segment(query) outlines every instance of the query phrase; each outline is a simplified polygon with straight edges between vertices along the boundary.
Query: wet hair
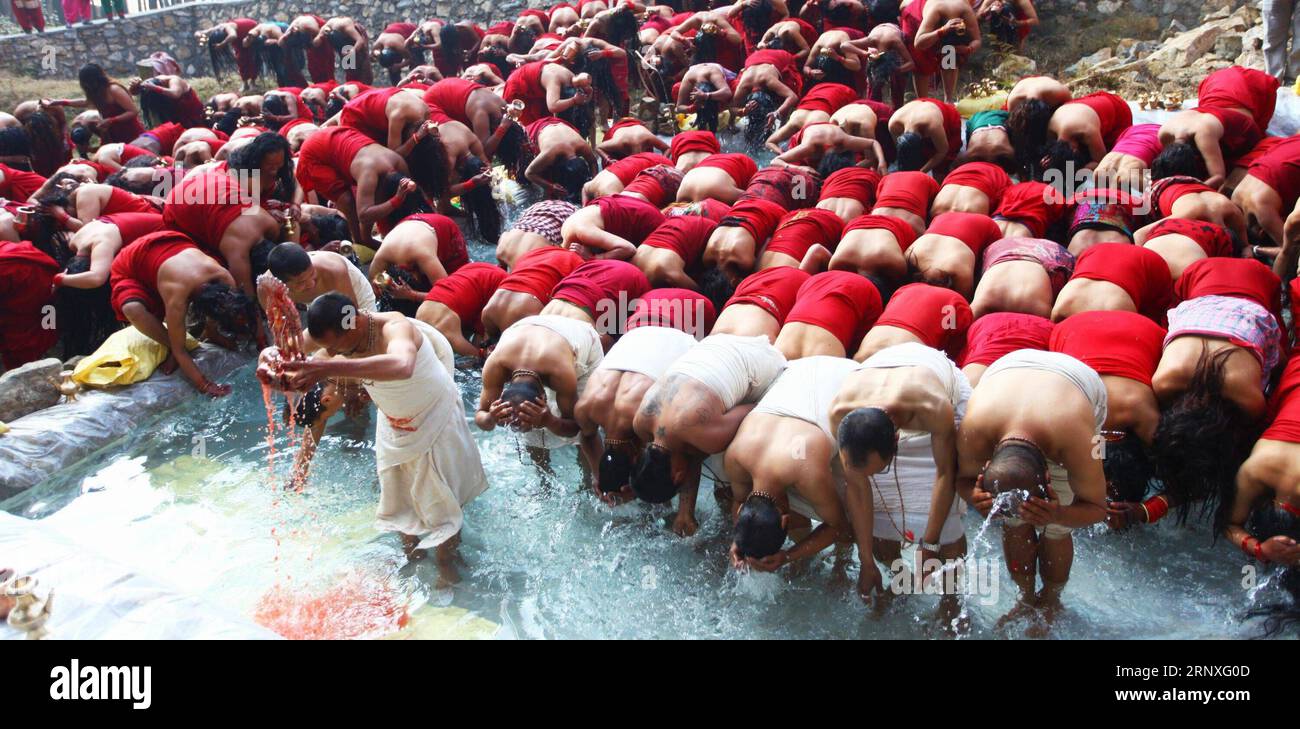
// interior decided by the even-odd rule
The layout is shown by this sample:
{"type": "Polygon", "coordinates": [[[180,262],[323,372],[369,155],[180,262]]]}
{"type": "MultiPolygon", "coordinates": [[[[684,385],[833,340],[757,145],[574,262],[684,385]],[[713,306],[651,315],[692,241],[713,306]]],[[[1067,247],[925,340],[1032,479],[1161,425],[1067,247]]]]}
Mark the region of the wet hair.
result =
{"type": "Polygon", "coordinates": [[[1013,440],[1003,442],[997,445],[983,472],[983,489],[994,495],[1013,490],[1027,491],[1031,496],[1040,497],[1046,496],[1043,481],[1047,468],[1047,461],[1041,450],[1034,445],[1024,441],[1013,440]]]}
{"type": "Polygon", "coordinates": [[[544,398],[545,392],[539,380],[531,377],[522,379],[513,377],[502,390],[500,399],[516,408],[526,402],[531,402],[544,398]]]}
{"type": "MultiPolygon", "coordinates": [[[[173,108],[173,102],[162,93],[150,93],[142,91],[139,95],[138,105],[146,127],[152,128],[164,123],[178,121],[173,108]]],[[[162,86],[153,79],[147,79],[142,83],[157,87],[162,86]]]]}
{"type": "Polygon", "coordinates": [[[72,141],[79,149],[87,148],[94,135],[87,126],[78,126],[71,129],[69,134],[72,141]]]}
{"type": "Polygon", "coordinates": [[[1053,112],[1046,102],[1040,99],[1032,98],[1023,101],[1009,112],[1006,122],[1008,133],[1022,167],[1028,169],[1037,164],[1047,141],[1048,129],[1053,112]]]}
{"type": "Polygon", "coordinates": [[[897,429],[885,411],[875,407],[860,407],[847,414],[840,423],[838,435],[838,444],[849,465],[859,468],[865,466],[872,453],[878,454],[887,462],[893,458],[897,449],[897,429]]]}
{"type": "Polygon", "coordinates": [[[763,496],[757,496],[752,494],[742,503],[738,511],[734,528],[733,540],[741,557],[760,559],[774,554],[780,550],[787,538],[787,531],[783,525],[781,512],[771,499],[763,496]]]}
{"type": "Polygon", "coordinates": [[[254,37],[251,47],[254,57],[256,71],[259,78],[263,76],[273,76],[278,86],[289,86],[289,80],[284,61],[284,53],[278,45],[269,44],[264,36],[259,35],[254,37]]]}
{"type": "Polygon", "coordinates": [[[271,195],[275,199],[287,202],[292,200],[297,189],[292,161],[293,156],[286,138],[277,133],[268,131],[259,134],[249,142],[231,152],[228,158],[228,166],[230,170],[244,172],[251,175],[260,170],[261,164],[265,157],[276,152],[282,152],[283,162],[276,176],[276,183],[271,195]]]}
{"type": "Polygon", "coordinates": [[[760,145],[766,139],[768,132],[768,116],[777,110],[779,106],[776,96],[772,92],[765,90],[753,90],[746,99],[746,105],[753,103],[755,108],[746,115],[745,140],[751,145],[760,145]]]}
{"type": "Polygon", "coordinates": [[[1226,397],[1224,382],[1227,362],[1233,350],[1225,349],[1211,354],[1207,347],[1202,352],[1185,391],[1162,411],[1153,444],[1153,453],[1156,472],[1174,502],[1179,525],[1185,523],[1194,505],[1199,503],[1199,517],[1211,515],[1216,540],[1226,527],[1234,498],[1236,472],[1249,454],[1259,431],[1257,421],[1226,397]]]}
{"type": "Polygon", "coordinates": [[[592,173],[587,161],[581,157],[575,156],[554,163],[549,169],[547,176],[568,191],[567,200],[576,203],[580,201],[582,189],[592,177],[592,173]]]}
{"type": "Polygon", "coordinates": [[[311,427],[325,411],[323,397],[326,386],[326,382],[319,382],[300,397],[291,411],[287,401],[284,412],[284,417],[286,424],[290,421],[290,415],[292,415],[292,422],[301,426],[311,427]]]}
{"type": "Polygon", "coordinates": [[[643,451],[640,459],[634,468],[629,483],[637,497],[648,503],[659,504],[668,503],[678,492],[679,486],[673,481],[671,467],[671,455],[668,450],[655,444],[647,444],[643,451]]]}
{"type": "Polygon", "coordinates": [[[404,60],[401,54],[393,48],[383,48],[378,55],[378,62],[380,66],[386,69],[388,74],[391,85],[397,85],[401,79],[402,75],[402,64],[404,60]]]}
{"type": "Polygon", "coordinates": [[[346,52],[346,49],[354,44],[352,37],[347,33],[339,29],[331,29],[326,32],[327,39],[331,46],[337,53],[342,54],[346,52]]]}
{"type": "Polygon", "coordinates": [[[721,312],[735,292],[735,287],[720,266],[715,266],[704,269],[696,279],[700,291],[713,305],[715,311],[721,312]]]}
{"type": "Polygon", "coordinates": [[[407,159],[407,164],[411,177],[430,198],[441,199],[446,196],[449,183],[449,161],[446,148],[442,141],[434,135],[428,135],[419,141],[412,149],[407,159]]]}
{"type": "Polygon", "coordinates": [[[541,34],[531,26],[516,26],[510,37],[509,46],[512,52],[516,53],[525,54],[529,53],[541,34]]]}
{"type": "Polygon", "coordinates": [[[872,26],[884,23],[891,23],[898,24],[900,17],[900,0],[869,0],[868,10],[872,26]]]}
{"type": "Polygon", "coordinates": [[[1092,161],[1090,154],[1087,149],[1081,146],[1076,148],[1067,141],[1059,139],[1047,145],[1040,161],[1039,175],[1045,178],[1047,171],[1054,171],[1063,175],[1065,179],[1073,179],[1073,172],[1069,169],[1073,166],[1074,171],[1081,170],[1092,161]]]}
{"type": "Polygon", "coordinates": [[[504,78],[509,75],[511,67],[506,59],[510,53],[509,49],[494,45],[482,48],[479,53],[479,60],[495,67],[497,75],[504,78]]]}
{"type": "Polygon", "coordinates": [[[786,43],[784,37],[780,35],[776,35],[768,40],[765,48],[772,50],[788,50],[786,47],[786,43]]]}
{"type": "Polygon", "coordinates": [[[306,50],[311,42],[311,38],[301,31],[283,34],[279,44],[283,52],[286,67],[300,72],[306,67],[306,50]]]}
{"type": "Polygon", "coordinates": [[[890,50],[869,61],[867,67],[867,75],[869,83],[869,95],[872,100],[881,101],[885,90],[890,87],[894,75],[902,64],[901,56],[896,51],[890,50]]]}
{"type": "Polygon", "coordinates": [[[323,245],[335,240],[344,241],[350,241],[351,233],[346,219],[340,215],[326,214],[322,213],[309,216],[308,220],[315,229],[316,241],[317,246],[323,245]]]}
{"type": "MultiPolygon", "coordinates": [[[[523,178],[526,169],[531,159],[529,152],[531,148],[524,128],[518,124],[509,124],[507,130],[497,148],[496,157],[499,162],[517,178],[523,178]]],[[[507,123],[504,114],[500,123],[507,123]]]]}
{"type": "MultiPolygon", "coordinates": [[[[696,129],[710,131],[716,133],[718,125],[719,106],[717,102],[711,99],[696,103],[696,118],[695,125],[696,129]]],[[[697,90],[708,94],[717,90],[715,85],[707,81],[697,83],[697,90]]]]}
{"type": "MultiPolygon", "coordinates": [[[[111,286],[106,282],[95,289],[85,289],[68,286],[60,287],[55,296],[56,315],[58,319],[58,332],[64,358],[93,353],[119,326],[110,303],[111,286]]],[[[90,256],[72,256],[68,261],[64,274],[74,274],[88,272],[90,268],[90,256]]]]}
{"type": "Polygon", "coordinates": [[[105,104],[108,100],[108,89],[114,83],[99,65],[94,63],[88,63],[79,69],[78,78],[79,84],[85,94],[87,99],[97,106],[105,104]]]}
{"type": "Polygon", "coordinates": [[[633,460],[630,454],[624,449],[606,447],[598,465],[598,483],[602,492],[607,493],[619,491],[623,486],[628,485],[633,467],[633,460]]]}
{"type": "Polygon", "coordinates": [[[852,25],[855,19],[852,5],[847,2],[840,2],[838,3],[828,3],[823,15],[823,27],[848,27],[852,25]]]}
{"type": "Polygon", "coordinates": [[[990,27],[993,36],[1006,45],[1017,46],[1019,42],[1015,10],[1011,2],[1003,3],[1002,9],[989,18],[990,27]]]}
{"type": "MultiPolygon", "coordinates": [[[[282,94],[278,93],[268,93],[263,99],[261,106],[264,112],[279,116],[284,116],[289,114],[288,103],[282,94]]],[[[273,121],[264,117],[264,124],[269,128],[278,131],[283,126],[283,122],[273,121]]]]}
{"type": "Polygon", "coordinates": [[[906,132],[895,138],[896,158],[894,170],[899,171],[919,171],[928,159],[924,147],[924,138],[914,132],[906,132]]]}
{"type": "MultiPolygon", "coordinates": [[[[582,104],[577,104],[555,116],[571,124],[583,138],[591,138],[595,121],[594,102],[582,104]]],[[[561,97],[567,99],[576,95],[577,91],[576,87],[565,87],[561,93],[561,97]]]]}
{"type": "Polygon", "coordinates": [[[63,134],[57,121],[52,115],[44,111],[38,111],[31,114],[23,123],[22,127],[29,140],[32,165],[34,170],[43,174],[51,173],[65,162],[66,149],[63,134]]]}
{"type": "MultiPolygon", "coordinates": [[[[378,299],[378,309],[382,312],[399,312],[408,317],[414,318],[422,301],[414,301],[396,298],[391,291],[385,290],[378,299]]],[[[388,267],[387,272],[394,281],[415,289],[427,289],[432,285],[422,274],[400,265],[396,265],[388,267]]]]}
{"type": "MultiPolygon", "coordinates": [[[[1281,566],[1278,576],[1279,586],[1289,595],[1287,600],[1253,608],[1247,612],[1246,617],[1251,618],[1260,617],[1264,618],[1262,637],[1273,637],[1295,626],[1300,624],[1300,566],[1281,566]]],[[[1276,536],[1283,536],[1300,541],[1300,518],[1266,499],[1253,512],[1245,528],[1249,534],[1262,542],[1276,536]]]]}
{"type": "MultiPolygon", "coordinates": [[[[0,157],[23,157],[30,158],[32,154],[32,141],[26,129],[21,126],[0,128],[0,157]]],[[[14,167],[13,163],[8,166],[14,167]]]]}
{"type": "MultiPolygon", "coordinates": [[[[386,221],[391,225],[395,225],[407,217],[417,214],[435,212],[423,194],[417,192],[407,195],[401,206],[395,209],[387,216],[386,221]]],[[[394,171],[386,174],[380,178],[376,186],[376,200],[383,200],[391,199],[395,195],[400,184],[404,179],[409,179],[406,175],[394,171]]]]}
{"type": "Polygon", "coordinates": [[[1183,176],[1192,177],[1198,180],[1206,180],[1209,175],[1205,160],[1194,144],[1186,142],[1175,142],[1164,146],[1161,152],[1153,159],[1150,169],[1152,181],[1175,176],[1183,176]]]}
{"type": "MultiPolygon", "coordinates": [[[[597,94],[597,98],[603,97],[613,107],[616,117],[627,116],[629,103],[627,93],[620,89],[613,75],[612,62],[606,58],[588,63],[588,72],[591,76],[593,89],[597,94]]],[[[591,137],[591,129],[588,128],[586,136],[591,137]]],[[[592,116],[594,124],[594,111],[592,116]]]]}
{"type": "Polygon", "coordinates": [[[719,54],[719,45],[718,34],[706,33],[699,30],[693,40],[694,49],[691,61],[692,65],[703,63],[717,62],[719,54]]]}
{"type": "Polygon", "coordinates": [[[605,32],[605,41],[611,44],[621,46],[627,46],[637,37],[638,29],[638,24],[635,14],[630,6],[622,5],[615,8],[607,17],[605,32]]]}
{"type": "Polygon", "coordinates": [[[251,276],[254,280],[261,275],[269,270],[269,261],[270,255],[274,250],[279,242],[269,239],[262,239],[252,246],[249,251],[250,272],[251,276]]]}
{"type": "Polygon", "coordinates": [[[757,42],[773,24],[773,18],[774,12],[772,0],[758,0],[758,2],[742,6],[741,15],[741,21],[745,36],[752,42],[757,42]]]}
{"type": "Polygon", "coordinates": [[[221,114],[220,117],[213,126],[215,130],[224,133],[228,136],[234,133],[238,128],[240,120],[243,116],[242,110],[238,108],[232,108],[221,114]]]}
{"type": "Polygon", "coordinates": [[[214,76],[219,80],[228,73],[237,70],[237,64],[230,48],[218,48],[217,45],[226,39],[227,35],[225,28],[218,27],[209,31],[206,36],[208,53],[214,76]]]}
{"type": "Polygon", "coordinates": [[[842,63],[827,55],[818,54],[811,65],[816,69],[824,72],[824,78],[818,83],[838,83],[853,88],[855,87],[855,74],[849,71],[842,63]]]}
{"type": "Polygon", "coordinates": [[[841,151],[831,151],[824,153],[816,171],[824,178],[839,170],[854,166],[857,162],[857,156],[854,152],[847,150],[841,151]]]}
{"type": "Polygon", "coordinates": [[[1125,437],[1118,441],[1105,443],[1103,466],[1109,494],[1115,500],[1125,502],[1139,502],[1144,499],[1151,481],[1155,478],[1154,468],[1141,440],[1130,430],[1125,433],[1125,437]]]}
{"type": "Polygon", "coordinates": [[[356,305],[348,296],[338,292],[329,292],[318,297],[308,306],[306,314],[306,324],[308,332],[313,339],[319,340],[326,334],[342,334],[345,329],[345,322],[352,321],[358,312],[356,305]]]}
{"type": "Polygon", "coordinates": [[[290,279],[303,273],[312,267],[311,258],[302,246],[293,242],[286,242],[276,245],[271,251],[267,260],[269,272],[276,278],[286,282],[290,279]]]}
{"type": "Polygon", "coordinates": [[[123,169],[110,174],[103,182],[108,185],[126,190],[138,195],[156,195],[158,178],[156,175],[145,181],[138,181],[127,174],[127,170],[136,169],[128,165],[123,169]]]}
{"type": "MultiPolygon", "coordinates": [[[[471,215],[478,229],[480,236],[489,243],[495,244],[500,235],[502,223],[502,215],[493,194],[491,185],[480,185],[460,196],[462,208],[471,215]]],[[[488,168],[477,156],[471,155],[458,167],[458,173],[461,178],[467,180],[488,168]]]]}
{"type": "Polygon", "coordinates": [[[232,286],[221,282],[212,281],[201,286],[192,296],[189,302],[189,309],[196,320],[212,322],[222,334],[235,339],[252,338],[258,325],[256,305],[254,301],[236,286],[232,286]]]}
{"type": "Polygon", "coordinates": [[[458,69],[463,66],[463,46],[458,28],[454,23],[446,22],[439,29],[439,45],[442,57],[451,68],[458,69]]]}
{"type": "Polygon", "coordinates": [[[338,96],[331,95],[327,99],[325,107],[325,118],[329,119],[340,113],[346,104],[345,100],[338,96]]]}

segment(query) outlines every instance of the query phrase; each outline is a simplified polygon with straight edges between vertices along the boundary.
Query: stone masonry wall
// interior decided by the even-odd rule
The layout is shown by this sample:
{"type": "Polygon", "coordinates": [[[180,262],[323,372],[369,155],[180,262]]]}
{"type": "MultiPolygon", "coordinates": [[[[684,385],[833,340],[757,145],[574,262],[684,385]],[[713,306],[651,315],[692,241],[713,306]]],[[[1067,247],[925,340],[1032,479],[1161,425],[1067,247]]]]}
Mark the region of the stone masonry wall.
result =
{"type": "Polygon", "coordinates": [[[483,22],[515,17],[525,7],[543,5],[542,0],[436,0],[382,0],[378,2],[339,2],[335,0],[300,0],[291,4],[266,0],[227,0],[216,2],[189,3],[155,11],[134,14],[124,20],[67,28],[50,29],[43,34],[0,36],[0,58],[6,71],[39,77],[75,78],[78,67],[91,60],[102,64],[110,75],[124,77],[135,75],[134,62],[158,50],[167,51],[179,61],[186,76],[204,76],[212,74],[206,51],[195,42],[192,34],[222,19],[249,17],[264,21],[288,21],[303,13],[315,13],[324,17],[347,16],[361,20],[373,36],[388,23],[444,16],[483,22]]]}

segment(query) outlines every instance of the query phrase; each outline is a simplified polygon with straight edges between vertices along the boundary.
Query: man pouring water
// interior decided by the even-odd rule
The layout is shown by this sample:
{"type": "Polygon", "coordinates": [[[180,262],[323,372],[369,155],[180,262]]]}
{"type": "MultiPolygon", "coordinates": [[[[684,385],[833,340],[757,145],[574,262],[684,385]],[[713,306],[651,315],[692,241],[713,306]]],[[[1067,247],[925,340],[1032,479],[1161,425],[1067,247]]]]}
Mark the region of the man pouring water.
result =
{"type": "Polygon", "coordinates": [[[361,312],[348,297],[334,291],[316,298],[307,310],[303,352],[322,350],[329,356],[301,359],[285,358],[277,347],[263,350],[256,375],[265,383],[291,391],[302,391],[323,380],[346,377],[360,380],[379,411],[375,446],[381,499],[377,513],[380,529],[400,532],[409,558],[420,559],[427,548],[434,548],[439,572],[445,582],[457,581],[454,562],[463,520],[463,507],[488,487],[479,454],[467,425],[461,400],[447,363],[441,362],[430,339],[443,336],[436,330],[396,312],[376,313],[361,312]]]}

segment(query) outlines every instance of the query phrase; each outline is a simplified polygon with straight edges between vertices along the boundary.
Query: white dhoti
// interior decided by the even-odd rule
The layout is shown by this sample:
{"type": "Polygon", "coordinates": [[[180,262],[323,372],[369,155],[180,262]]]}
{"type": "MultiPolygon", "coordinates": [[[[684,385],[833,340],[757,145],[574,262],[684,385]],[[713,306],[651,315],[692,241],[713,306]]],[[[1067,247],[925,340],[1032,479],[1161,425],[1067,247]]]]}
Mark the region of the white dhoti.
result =
{"type": "Polygon", "coordinates": [[[766,336],[747,337],[728,334],[715,334],[705,338],[676,360],[665,372],[665,376],[684,375],[701,383],[714,392],[723,402],[724,410],[729,410],[739,404],[757,402],[786,367],[787,361],[783,354],[773,346],[766,336]]]}
{"type": "MultiPolygon", "coordinates": [[[[505,345],[511,337],[519,336],[523,327],[534,326],[546,328],[560,336],[568,343],[574,358],[577,387],[575,397],[580,397],[592,373],[602,361],[604,354],[598,331],[590,324],[577,319],[555,315],[533,315],[520,320],[503,331],[497,347],[505,345]]],[[[553,449],[576,443],[577,437],[562,437],[543,428],[531,430],[521,436],[526,446],[549,449],[553,449]]],[[[546,387],[547,405],[555,416],[560,416],[554,391],[546,387]]]]}
{"type": "MultiPolygon", "coordinates": [[[[1026,349],[1012,352],[995,361],[983,374],[984,380],[1001,372],[1016,369],[1030,369],[1049,372],[1060,375],[1075,385],[1092,406],[1094,421],[1094,433],[1099,435],[1106,419],[1108,410],[1108,398],[1104,382],[1096,372],[1078,359],[1062,353],[1026,349]]],[[[1073,504],[1074,496],[1067,471],[1062,464],[1047,459],[1051,480],[1051,488],[1063,506],[1073,504]]],[[[1040,530],[1045,538],[1061,538],[1069,535],[1072,529],[1057,524],[1050,524],[1040,530]]],[[[1006,524],[1014,526],[1024,523],[1018,519],[1007,519],[1006,524]]]]}
{"type": "Polygon", "coordinates": [[[435,357],[439,361],[454,380],[455,370],[455,353],[449,341],[436,327],[413,317],[407,317],[407,321],[417,328],[433,348],[435,357]]]}
{"type": "Polygon", "coordinates": [[[644,326],[633,329],[622,336],[605,355],[597,369],[630,372],[644,375],[657,381],[677,359],[697,343],[695,338],[676,328],[656,326],[644,326]]]}
{"type": "Polygon", "coordinates": [[[362,271],[345,258],[350,284],[353,290],[355,302],[359,311],[373,313],[378,311],[377,302],[370,282],[362,271]]]}
{"type": "Polygon", "coordinates": [[[376,461],[381,491],[377,517],[380,529],[421,537],[418,548],[425,549],[440,545],[461,531],[464,506],[487,488],[487,481],[476,446],[469,432],[459,391],[444,365],[438,362],[428,339],[421,341],[412,377],[398,381],[362,381],[380,413],[376,434],[376,461]]]}
{"type": "MultiPolygon", "coordinates": [[[[873,535],[884,540],[917,542],[923,538],[927,527],[937,471],[930,432],[900,429],[898,450],[889,472],[873,476],[873,535]]],[[[933,373],[939,380],[953,408],[955,427],[960,427],[972,389],[966,376],[943,352],[919,343],[911,342],[889,347],[879,351],[859,365],[859,369],[885,369],[901,367],[922,367],[933,373]]],[[[955,499],[941,529],[940,544],[954,543],[965,534],[961,519],[967,507],[963,500],[955,499]]]]}

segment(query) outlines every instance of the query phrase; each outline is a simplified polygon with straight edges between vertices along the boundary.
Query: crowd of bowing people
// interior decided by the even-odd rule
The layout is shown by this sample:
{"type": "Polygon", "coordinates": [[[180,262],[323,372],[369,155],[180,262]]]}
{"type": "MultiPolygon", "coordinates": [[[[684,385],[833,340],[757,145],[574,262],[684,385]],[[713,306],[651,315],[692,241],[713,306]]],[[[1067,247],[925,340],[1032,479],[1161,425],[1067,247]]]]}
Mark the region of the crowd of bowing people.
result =
{"type": "MultiPolygon", "coordinates": [[[[1234,66],[1207,75],[1195,106],[1156,124],[1134,124],[1130,104],[1108,90],[1079,95],[1047,75],[1019,79],[1001,107],[962,117],[955,106],[962,66],[986,39],[1019,48],[1038,19],[1030,0],[745,0],[712,8],[581,0],[484,26],[448,20],[391,23],[376,35],[355,18],[300,15],[287,24],[235,17],[196,34],[219,76],[235,69],[242,88],[201,100],[165,52],[141,60],[139,78],[119,83],[92,62],[79,72],[84,99],[33,99],[0,116],[0,359],[12,369],[61,346],[63,356],[89,353],[125,323],[169,349],[163,371],[178,369],[203,394],[224,396],[231,386],[209,380],[185,348],[186,331],[223,346],[269,345],[256,278],[269,271],[304,311],[308,360],[264,348],[257,376],[298,394],[291,415],[311,431],[294,469],[301,486],[329,416],[378,408],[379,521],[451,578],[465,506],[488,486],[452,377],[456,364],[483,369],[476,427],[514,429],[544,469],[554,449],[576,443],[585,479],[603,502],[678,503],[671,531],[692,535],[702,473],[734,526],[729,558],[736,567],[773,572],[833,549],[835,574],[844,576],[856,546],[859,595],[882,604],[904,549],[915,546],[920,572],[966,555],[965,510],[1003,512],[1003,551],[1019,596],[1012,614],[1054,621],[1072,568],[1074,531],[1104,522],[1118,531],[1169,519],[1207,521],[1213,538],[1281,571],[1283,588],[1300,596],[1300,360],[1292,359],[1286,303],[1300,299],[1300,139],[1267,135],[1279,82],[1262,72],[1234,66]],[[666,136],[630,111],[647,94],[691,126],[666,136]],[[537,199],[506,226],[500,190],[510,183],[537,199]],[[496,247],[496,263],[471,261],[462,229],[496,247]],[[55,329],[40,323],[50,303],[60,312],[55,329]]],[[[1273,632],[1300,616],[1291,602],[1262,610],[1273,632]]],[[[944,594],[939,613],[950,624],[959,596],[944,594]]]]}

